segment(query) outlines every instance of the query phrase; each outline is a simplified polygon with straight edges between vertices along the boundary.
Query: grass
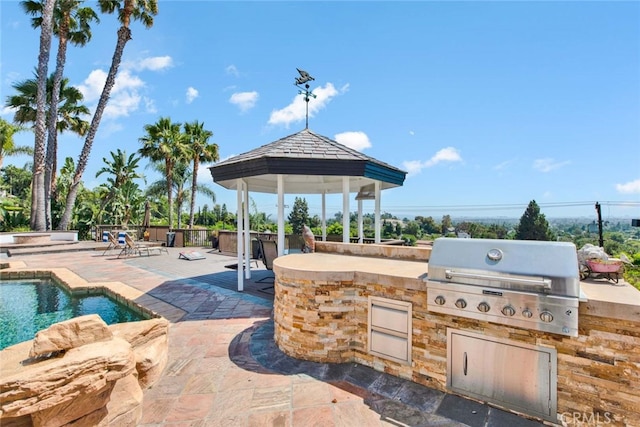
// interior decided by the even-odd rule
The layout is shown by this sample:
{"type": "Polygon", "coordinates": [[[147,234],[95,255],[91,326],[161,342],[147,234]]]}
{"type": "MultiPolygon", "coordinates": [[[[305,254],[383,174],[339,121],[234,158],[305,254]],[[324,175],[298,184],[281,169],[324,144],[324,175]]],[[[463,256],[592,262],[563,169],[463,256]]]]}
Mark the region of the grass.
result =
{"type": "Polygon", "coordinates": [[[635,265],[631,264],[626,264],[623,276],[625,280],[633,286],[640,290],[640,266],[635,265]]]}

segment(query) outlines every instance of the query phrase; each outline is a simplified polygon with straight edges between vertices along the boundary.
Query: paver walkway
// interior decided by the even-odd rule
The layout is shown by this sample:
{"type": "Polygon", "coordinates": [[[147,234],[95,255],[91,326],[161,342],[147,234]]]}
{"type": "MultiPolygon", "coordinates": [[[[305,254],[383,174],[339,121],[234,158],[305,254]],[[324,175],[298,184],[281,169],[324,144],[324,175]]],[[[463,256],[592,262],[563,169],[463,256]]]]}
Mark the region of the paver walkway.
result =
{"type": "MultiPolygon", "coordinates": [[[[117,250],[102,257],[102,251],[59,252],[13,255],[9,260],[23,261],[30,267],[66,267],[90,282],[120,281],[184,310],[184,316],[171,324],[169,336],[169,362],[163,375],[153,387],[145,391],[141,426],[183,427],[288,426],[296,427],[425,426],[538,426],[542,424],[466,399],[418,385],[355,363],[325,364],[297,360],[284,355],[273,342],[272,294],[260,291],[264,283],[245,282],[245,293],[236,293],[237,273],[224,267],[234,259],[200,249],[207,259],[192,261],[180,260],[177,255],[185,248],[169,248],[169,254],[117,259],[117,250]]],[[[254,280],[273,274],[267,270],[253,272],[254,280]]]]}

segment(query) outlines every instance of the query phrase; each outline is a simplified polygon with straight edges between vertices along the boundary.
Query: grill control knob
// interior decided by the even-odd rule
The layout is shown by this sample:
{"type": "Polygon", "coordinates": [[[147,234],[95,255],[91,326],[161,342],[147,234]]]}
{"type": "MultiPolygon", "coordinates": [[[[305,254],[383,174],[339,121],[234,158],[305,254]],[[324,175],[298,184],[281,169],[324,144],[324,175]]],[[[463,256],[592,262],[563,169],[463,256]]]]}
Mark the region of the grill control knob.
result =
{"type": "Polygon", "coordinates": [[[491,309],[490,308],[489,304],[485,302],[481,302],[477,307],[480,312],[487,312],[491,309]]]}
{"type": "Polygon", "coordinates": [[[465,300],[461,298],[455,302],[455,306],[458,308],[462,309],[466,308],[467,304],[465,300]]]}
{"type": "Polygon", "coordinates": [[[508,305],[503,307],[502,312],[505,316],[511,316],[515,315],[516,311],[511,305],[508,305]]]}
{"type": "Polygon", "coordinates": [[[552,321],[553,321],[553,314],[548,311],[542,311],[544,312],[540,313],[540,318],[543,322],[547,322],[548,323],[552,321]]]}
{"type": "Polygon", "coordinates": [[[527,318],[531,318],[533,314],[529,309],[524,309],[522,313],[523,317],[527,318]]]}
{"type": "Polygon", "coordinates": [[[444,305],[446,301],[444,297],[440,295],[435,298],[435,303],[439,305],[444,305]]]}

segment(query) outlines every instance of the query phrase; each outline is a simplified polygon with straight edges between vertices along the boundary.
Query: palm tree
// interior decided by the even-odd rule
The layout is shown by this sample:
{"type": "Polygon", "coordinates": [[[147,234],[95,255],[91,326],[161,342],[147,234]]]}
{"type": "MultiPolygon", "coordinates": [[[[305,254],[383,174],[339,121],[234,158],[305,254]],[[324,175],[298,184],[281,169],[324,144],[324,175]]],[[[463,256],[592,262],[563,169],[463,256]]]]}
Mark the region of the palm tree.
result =
{"type": "Polygon", "coordinates": [[[44,184],[46,117],[46,85],[53,27],[53,11],[56,0],[45,0],[42,16],[37,72],[37,84],[36,99],[37,111],[35,123],[35,134],[32,191],[31,225],[31,229],[38,231],[42,231],[46,230],[46,223],[44,198],[44,184]]]}
{"type": "Polygon", "coordinates": [[[12,124],[1,118],[0,119],[0,169],[2,168],[4,157],[13,155],[24,154],[33,155],[33,148],[26,146],[16,146],[13,136],[16,133],[25,129],[23,128],[12,124]]]}
{"type": "Polygon", "coordinates": [[[96,174],[96,178],[105,173],[111,175],[107,179],[107,185],[105,186],[108,190],[100,205],[100,212],[102,212],[107,205],[114,200],[119,190],[129,183],[138,178],[144,179],[144,176],[138,173],[137,170],[140,158],[132,154],[127,157],[126,152],[119,149],[115,152],[110,152],[111,156],[111,160],[103,157],[103,161],[106,166],[102,167],[96,174]]]}
{"type": "Polygon", "coordinates": [[[197,179],[200,162],[214,162],[219,160],[218,145],[208,143],[209,138],[213,136],[213,132],[204,129],[204,124],[197,121],[193,122],[184,124],[184,129],[189,147],[189,155],[193,164],[191,191],[189,222],[189,229],[193,228],[195,209],[195,202],[197,193],[197,179]]]}
{"type": "Polygon", "coordinates": [[[117,33],[117,41],[109,71],[83,146],[69,193],[68,193],[64,212],[59,225],[60,231],[68,228],[78,189],[83,174],[86,168],[94,139],[97,133],[101,119],[109,99],[112,88],[115,84],[115,80],[126,43],[131,39],[131,31],[129,27],[132,19],[140,21],[147,29],[153,25],[153,18],[158,12],[157,0],[98,0],[100,8],[103,13],[117,13],[121,25],[117,33]]]}
{"type": "MultiPolygon", "coordinates": [[[[59,87],[55,112],[57,133],[63,133],[69,131],[81,136],[85,135],[90,124],[81,117],[90,113],[89,108],[81,103],[83,95],[76,87],[70,86],[68,78],[63,78],[59,87]]],[[[6,106],[15,109],[14,122],[20,125],[32,124],[36,122],[37,108],[36,100],[37,86],[37,77],[19,82],[12,85],[18,94],[7,97],[6,106]]],[[[45,116],[49,119],[55,110],[51,109],[53,99],[54,75],[51,75],[47,80],[46,86],[47,90],[47,95],[45,107],[45,116]]],[[[52,170],[58,169],[54,162],[52,170]]]]}
{"type": "Polygon", "coordinates": [[[157,123],[145,125],[144,128],[147,134],[138,139],[143,145],[139,152],[141,156],[148,158],[153,162],[160,162],[164,164],[164,168],[163,172],[166,180],[166,190],[168,199],[169,209],[168,215],[169,229],[173,228],[173,179],[175,167],[186,159],[188,148],[185,142],[185,136],[180,132],[181,123],[172,123],[170,117],[161,117],[157,123]]]}
{"type": "MultiPolygon", "coordinates": [[[[187,200],[191,198],[191,190],[185,187],[187,183],[192,177],[192,172],[187,163],[183,161],[175,164],[174,169],[172,184],[173,197],[175,201],[176,208],[175,209],[178,219],[177,224],[179,229],[182,225],[182,207],[187,200]]],[[[167,183],[166,179],[161,179],[152,183],[147,189],[147,194],[152,197],[157,197],[165,194],[167,183]]],[[[215,193],[211,188],[205,185],[197,184],[197,191],[215,200],[215,193]]],[[[164,169],[160,163],[152,164],[157,171],[163,173],[164,169]]]]}
{"type": "MultiPolygon", "coordinates": [[[[58,49],[51,93],[50,112],[47,121],[47,144],[45,164],[45,202],[47,229],[51,229],[51,201],[52,193],[55,193],[55,176],[57,165],[57,130],[56,121],[58,105],[58,99],[61,87],[66,59],[67,46],[69,42],[77,46],[84,46],[91,38],[90,22],[94,21],[99,22],[97,14],[89,7],[79,7],[83,2],[76,0],[57,0],[53,15],[53,34],[58,37],[58,49]]],[[[37,28],[42,24],[43,1],[27,0],[20,3],[26,13],[35,16],[32,20],[32,27],[37,28]]]]}

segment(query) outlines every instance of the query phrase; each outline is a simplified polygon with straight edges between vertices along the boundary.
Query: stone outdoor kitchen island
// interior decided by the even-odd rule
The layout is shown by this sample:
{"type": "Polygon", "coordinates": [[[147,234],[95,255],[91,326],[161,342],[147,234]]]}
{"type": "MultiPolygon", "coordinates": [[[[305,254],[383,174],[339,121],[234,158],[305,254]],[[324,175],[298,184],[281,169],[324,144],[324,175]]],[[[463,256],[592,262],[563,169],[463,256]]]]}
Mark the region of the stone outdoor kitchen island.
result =
{"type": "Polygon", "coordinates": [[[553,422],[568,425],[592,425],[639,426],[640,419],[640,293],[632,286],[613,286],[607,283],[581,282],[584,296],[579,303],[579,336],[573,337],[430,312],[427,307],[428,294],[424,283],[431,249],[317,242],[317,253],[289,255],[277,258],[274,263],[275,283],[274,318],[276,343],[283,352],[295,358],[320,362],[356,362],[439,390],[451,392],[447,387],[447,330],[458,330],[522,346],[548,348],[557,353],[557,412],[553,422]]]}

